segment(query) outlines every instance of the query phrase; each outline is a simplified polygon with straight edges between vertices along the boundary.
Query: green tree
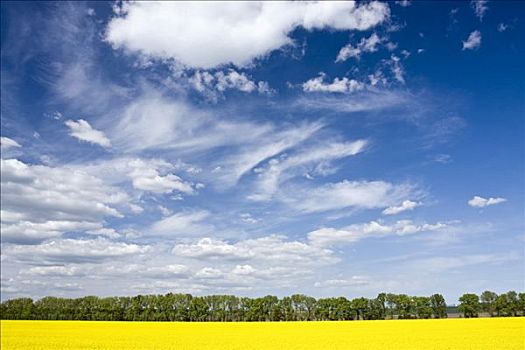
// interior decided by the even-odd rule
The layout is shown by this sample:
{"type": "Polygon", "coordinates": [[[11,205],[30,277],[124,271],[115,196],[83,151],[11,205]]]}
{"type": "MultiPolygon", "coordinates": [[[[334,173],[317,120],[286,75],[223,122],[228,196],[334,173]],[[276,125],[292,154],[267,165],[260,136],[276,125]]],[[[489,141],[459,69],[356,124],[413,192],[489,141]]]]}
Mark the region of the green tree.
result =
{"type": "Polygon", "coordinates": [[[365,314],[368,310],[369,305],[368,304],[368,299],[363,297],[359,298],[356,298],[351,301],[351,306],[356,316],[356,319],[359,320],[360,318],[364,319],[365,314]]]}
{"type": "Polygon", "coordinates": [[[395,301],[396,309],[398,316],[399,319],[410,319],[414,317],[414,304],[412,298],[405,294],[400,294],[395,297],[395,301]]]}
{"type": "Polygon", "coordinates": [[[506,293],[500,295],[495,299],[494,307],[498,316],[506,317],[509,316],[517,316],[520,308],[520,301],[518,295],[515,291],[510,291],[506,293]]]}
{"type": "Polygon", "coordinates": [[[284,321],[291,321],[295,320],[295,315],[293,307],[292,300],[290,297],[285,297],[279,301],[279,305],[278,306],[280,310],[281,315],[281,319],[284,321]]]}
{"type": "Polygon", "coordinates": [[[380,299],[376,298],[374,299],[369,299],[368,302],[368,306],[364,314],[364,319],[371,320],[373,320],[384,319],[385,315],[384,305],[381,301],[380,299]]]}
{"type": "Polygon", "coordinates": [[[429,297],[413,297],[412,299],[414,306],[416,317],[422,319],[427,319],[431,317],[433,312],[431,305],[431,301],[429,297]]]}
{"type": "Polygon", "coordinates": [[[440,294],[433,294],[430,298],[431,305],[432,311],[434,318],[446,318],[447,316],[447,308],[446,303],[444,297],[440,294]]]}
{"type": "Polygon", "coordinates": [[[518,310],[521,314],[521,316],[525,316],[525,293],[519,293],[518,296],[518,310]]]}
{"type": "Polygon", "coordinates": [[[190,304],[189,311],[190,320],[193,321],[207,321],[206,320],[208,316],[208,305],[203,297],[196,297],[191,300],[190,304]]]}
{"type": "Polygon", "coordinates": [[[466,318],[478,317],[478,313],[480,309],[480,304],[478,295],[471,293],[466,293],[459,298],[460,304],[458,309],[464,316],[466,318]]]}
{"type": "Polygon", "coordinates": [[[1,314],[1,319],[22,319],[20,320],[28,319],[32,319],[34,312],[34,306],[32,298],[19,298],[6,301],[7,302],[2,303],[1,314]]]}
{"type": "Polygon", "coordinates": [[[385,295],[386,317],[392,319],[393,319],[395,314],[396,314],[397,307],[396,303],[397,297],[395,294],[389,293],[385,295]]]}
{"type": "Polygon", "coordinates": [[[491,291],[485,290],[480,296],[481,306],[481,310],[484,312],[489,313],[491,317],[494,316],[495,311],[495,302],[498,296],[497,294],[491,291]]]}

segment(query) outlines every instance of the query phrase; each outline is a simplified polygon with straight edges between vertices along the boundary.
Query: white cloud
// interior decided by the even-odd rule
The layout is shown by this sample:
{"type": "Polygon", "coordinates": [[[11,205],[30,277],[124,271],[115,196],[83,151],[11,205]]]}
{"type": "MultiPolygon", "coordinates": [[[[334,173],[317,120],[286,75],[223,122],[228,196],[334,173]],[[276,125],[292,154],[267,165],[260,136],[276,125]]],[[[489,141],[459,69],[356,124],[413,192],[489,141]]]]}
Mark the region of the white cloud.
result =
{"type": "Polygon", "coordinates": [[[489,0],[472,0],[471,2],[471,6],[473,9],[475,13],[476,17],[478,17],[481,22],[485,14],[488,10],[489,9],[487,5],[488,1],[489,0]]]}
{"type": "Polygon", "coordinates": [[[107,228],[106,227],[102,228],[92,229],[85,232],[86,234],[98,236],[104,236],[111,239],[116,239],[121,237],[122,235],[114,229],[112,228],[107,228]]]}
{"type": "Polygon", "coordinates": [[[226,186],[235,184],[244,175],[263,161],[269,158],[277,155],[302,143],[320,130],[324,125],[320,123],[309,123],[297,126],[278,129],[272,126],[267,130],[272,130],[260,135],[258,140],[254,139],[247,143],[236,153],[220,161],[220,170],[215,173],[215,179],[219,179],[226,186]]]}
{"type": "Polygon", "coordinates": [[[135,152],[143,150],[175,150],[180,154],[194,153],[219,147],[234,146],[243,146],[247,153],[258,153],[257,148],[269,146],[273,143],[294,145],[297,141],[292,140],[303,140],[323,126],[318,123],[306,124],[295,127],[291,126],[285,127],[267,123],[259,123],[248,121],[237,121],[229,117],[218,117],[216,111],[206,111],[198,109],[182,101],[171,100],[155,92],[151,91],[134,100],[125,108],[120,119],[110,134],[114,147],[127,152],[135,152]]]}
{"type": "Polygon", "coordinates": [[[145,278],[152,278],[156,279],[161,278],[184,278],[188,277],[190,272],[188,267],[186,265],[178,264],[170,264],[159,266],[150,266],[142,264],[126,264],[121,263],[117,264],[112,264],[108,266],[98,266],[96,267],[100,274],[104,276],[115,277],[120,277],[124,275],[137,276],[145,278]]]}
{"type": "Polygon", "coordinates": [[[506,31],[509,27],[507,24],[503,23],[499,23],[497,27],[498,32],[502,32],[506,31]]]}
{"type": "Polygon", "coordinates": [[[248,249],[244,249],[220,240],[215,240],[211,238],[203,238],[194,244],[179,244],[174,247],[172,251],[175,255],[186,257],[199,258],[217,258],[244,259],[249,258],[254,256],[254,253],[249,251],[248,249]]]}
{"type": "Polygon", "coordinates": [[[112,44],[114,48],[122,48],[129,52],[138,53],[145,56],[162,59],[173,59],[189,67],[206,69],[228,64],[233,64],[240,67],[250,65],[254,59],[260,58],[281,47],[292,44],[292,40],[288,35],[296,28],[301,27],[307,30],[331,29],[336,30],[366,30],[389,18],[389,5],[375,1],[365,4],[358,5],[355,1],[333,2],[234,2],[230,3],[168,2],[142,2],[124,3],[107,27],[106,40],[112,44]]]}
{"type": "Polygon", "coordinates": [[[351,93],[365,89],[365,84],[356,80],[344,77],[341,79],[335,77],[332,83],[325,83],[324,81],[327,74],[320,72],[318,77],[313,78],[309,80],[302,84],[303,91],[308,92],[323,92],[346,93],[351,93]]]}
{"type": "Polygon", "coordinates": [[[353,243],[366,238],[375,237],[382,237],[390,235],[396,235],[400,236],[413,234],[421,232],[429,232],[439,230],[447,227],[445,223],[427,224],[428,223],[418,224],[414,223],[410,220],[401,220],[389,225],[376,221],[360,224],[353,224],[339,229],[326,227],[308,233],[308,239],[313,245],[322,246],[330,246],[343,243],[353,243]]]}
{"type": "Polygon", "coordinates": [[[294,188],[290,189],[283,199],[284,202],[295,209],[306,213],[319,212],[349,208],[364,209],[383,208],[400,202],[414,190],[410,185],[394,185],[390,183],[381,181],[352,181],[344,180],[337,183],[330,183],[314,188],[294,188]]]}
{"type": "Polygon", "coordinates": [[[417,207],[421,205],[421,203],[412,201],[410,200],[404,200],[401,205],[397,206],[391,206],[385,209],[381,212],[385,215],[394,215],[408,210],[412,210],[417,207]]]}
{"type": "Polygon", "coordinates": [[[234,281],[243,281],[252,285],[258,281],[256,280],[271,280],[273,284],[277,285],[281,282],[289,283],[296,278],[310,273],[310,270],[300,269],[296,269],[292,267],[284,267],[278,266],[263,268],[255,268],[252,266],[247,264],[245,265],[236,265],[229,273],[229,278],[234,281]]]}
{"type": "Polygon", "coordinates": [[[253,217],[250,213],[242,213],[238,216],[240,216],[242,222],[250,224],[256,224],[260,222],[262,220],[253,217]]]}
{"type": "Polygon", "coordinates": [[[204,267],[196,273],[196,277],[200,278],[209,279],[219,278],[223,277],[223,274],[221,270],[215,268],[209,267],[204,267]]]}
{"type": "Polygon", "coordinates": [[[370,284],[369,278],[365,276],[352,276],[351,278],[345,279],[331,279],[320,282],[316,282],[313,287],[324,288],[336,288],[358,286],[366,285],[370,284]]]}
{"type": "Polygon", "coordinates": [[[138,190],[161,194],[171,193],[175,191],[187,194],[193,194],[196,187],[193,183],[183,180],[172,172],[175,170],[186,170],[194,168],[184,163],[170,163],[162,159],[158,159],[130,158],[124,157],[122,158],[115,158],[91,164],[85,164],[77,166],[78,169],[100,177],[113,184],[120,184],[129,179],[133,187],[138,190]]]}
{"type": "Polygon", "coordinates": [[[2,153],[10,149],[15,148],[20,148],[21,146],[19,143],[12,139],[7,137],[0,137],[0,143],[1,151],[2,153]]]}
{"type": "Polygon", "coordinates": [[[402,64],[401,66],[400,58],[394,55],[392,55],[390,60],[388,63],[390,66],[395,79],[399,82],[403,84],[405,83],[404,74],[405,73],[402,64]]]}
{"type": "Polygon", "coordinates": [[[448,154],[435,154],[437,155],[433,156],[431,160],[438,163],[445,164],[451,163],[453,161],[451,156],[448,154]]]}
{"type": "Polygon", "coordinates": [[[469,34],[469,36],[466,41],[463,41],[463,50],[473,50],[478,48],[481,46],[481,42],[482,38],[480,31],[476,30],[469,34]]]}
{"type": "MultiPolygon", "coordinates": [[[[23,242],[33,242],[61,236],[64,232],[82,232],[86,230],[95,230],[102,229],[100,223],[96,222],[57,220],[50,220],[38,223],[24,220],[8,223],[4,220],[2,220],[2,231],[1,236],[4,241],[23,242]]],[[[10,215],[9,211],[6,215],[10,215]]]]}
{"type": "Polygon", "coordinates": [[[343,62],[350,58],[354,58],[359,59],[363,53],[367,52],[369,53],[378,51],[378,46],[386,41],[386,38],[379,37],[376,33],[372,33],[369,38],[362,38],[355,48],[352,44],[348,44],[341,48],[336,59],[336,62],[343,62]]]}
{"type": "Polygon", "coordinates": [[[66,167],[51,167],[40,165],[29,165],[15,159],[1,160],[2,232],[2,239],[8,241],[17,241],[34,242],[59,235],[65,232],[102,228],[104,217],[123,217],[118,208],[127,205],[129,200],[127,194],[116,188],[106,185],[101,179],[82,171],[66,167]]]}
{"type": "Polygon", "coordinates": [[[10,245],[5,247],[3,252],[7,257],[27,261],[35,261],[39,263],[46,262],[95,262],[107,259],[112,259],[127,256],[144,254],[150,251],[150,247],[118,242],[113,242],[103,238],[99,238],[91,240],[61,239],[50,240],[38,245],[10,245]]]}
{"type": "Polygon", "coordinates": [[[329,163],[330,161],[358,154],[364,150],[367,144],[367,140],[359,140],[352,142],[328,142],[324,144],[314,146],[300,151],[295,154],[278,158],[274,158],[270,160],[265,168],[257,168],[258,172],[256,183],[256,192],[248,196],[249,199],[256,200],[270,200],[278,190],[280,183],[290,179],[296,176],[303,175],[309,171],[320,173],[329,163]]]}
{"type": "MultiPolygon", "coordinates": [[[[414,101],[414,97],[404,92],[392,90],[387,91],[385,90],[377,91],[364,90],[363,92],[358,92],[354,94],[343,95],[330,94],[303,96],[295,101],[294,106],[302,111],[318,111],[325,112],[330,111],[340,113],[350,113],[363,112],[380,111],[395,108],[399,108],[412,105],[414,101]]],[[[382,79],[382,77],[376,77],[374,78],[382,79]]]]}
{"type": "MultiPolygon", "coordinates": [[[[130,161],[129,165],[132,170],[128,175],[132,179],[133,187],[137,189],[157,193],[170,193],[174,191],[178,191],[183,193],[190,194],[194,192],[194,190],[191,183],[186,182],[176,175],[170,173],[163,176],[159,174],[158,170],[154,167],[151,167],[151,163],[138,159],[130,161]]],[[[158,164],[161,165],[170,166],[166,164],[158,164]]]]}
{"type": "Polygon", "coordinates": [[[101,146],[106,148],[111,147],[111,143],[109,139],[105,135],[103,132],[93,129],[89,123],[82,119],[75,121],[71,120],[67,120],[64,124],[69,127],[70,131],[70,135],[80,140],[84,141],[101,146]]]}
{"type": "Polygon", "coordinates": [[[475,196],[467,202],[472,207],[476,207],[481,208],[485,207],[502,203],[508,201],[504,198],[498,197],[495,198],[491,197],[487,199],[479,196],[475,196]]]}
{"type": "Polygon", "coordinates": [[[158,208],[161,213],[163,217],[169,216],[173,214],[173,212],[169,209],[161,205],[158,205],[158,208]]]}
{"type": "Polygon", "coordinates": [[[395,3],[400,6],[405,7],[407,7],[411,5],[411,1],[409,0],[399,0],[401,1],[396,1],[395,3]]]}
{"type": "Polygon", "coordinates": [[[76,266],[71,266],[58,265],[54,266],[38,266],[32,267],[26,270],[21,270],[21,274],[25,275],[42,276],[68,276],[66,277],[74,276],[78,276],[81,274],[80,269],[76,266]]]}
{"type": "Polygon", "coordinates": [[[202,236],[208,234],[213,230],[213,226],[202,222],[210,216],[210,212],[203,210],[196,210],[194,211],[180,212],[166,217],[156,222],[151,226],[149,234],[160,235],[165,237],[176,238],[191,236],[202,236]]]}
{"type": "Polygon", "coordinates": [[[333,256],[333,252],[327,248],[322,248],[297,241],[290,241],[282,236],[272,235],[254,239],[243,240],[233,244],[221,240],[217,240],[210,238],[204,238],[193,244],[179,244],[175,245],[172,252],[177,256],[186,257],[190,257],[195,259],[230,260],[249,260],[274,264],[279,265],[283,263],[304,266],[330,264],[339,260],[333,256]]]}
{"type": "Polygon", "coordinates": [[[227,90],[236,90],[248,93],[257,92],[261,94],[269,94],[273,92],[268,83],[264,81],[254,82],[244,73],[240,73],[230,68],[226,73],[219,71],[213,74],[207,71],[201,71],[197,70],[188,80],[191,86],[196,90],[202,93],[210,99],[216,101],[221,94],[227,90]]]}

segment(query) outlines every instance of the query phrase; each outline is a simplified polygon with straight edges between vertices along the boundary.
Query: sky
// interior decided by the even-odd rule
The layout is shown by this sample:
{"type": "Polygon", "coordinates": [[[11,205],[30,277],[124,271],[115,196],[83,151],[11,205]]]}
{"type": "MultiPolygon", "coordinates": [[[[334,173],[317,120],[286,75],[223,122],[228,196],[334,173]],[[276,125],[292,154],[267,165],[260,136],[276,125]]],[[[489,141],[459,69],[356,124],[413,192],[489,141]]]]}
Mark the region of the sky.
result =
{"type": "Polygon", "coordinates": [[[525,6],[519,2],[488,1],[458,2],[433,1],[359,2],[237,2],[233,3],[149,2],[1,2],[1,299],[21,297],[148,294],[152,293],[231,294],[246,296],[305,294],[313,296],[373,297],[382,292],[428,295],[441,292],[451,305],[465,292],[525,290],[525,65],[525,6]]]}

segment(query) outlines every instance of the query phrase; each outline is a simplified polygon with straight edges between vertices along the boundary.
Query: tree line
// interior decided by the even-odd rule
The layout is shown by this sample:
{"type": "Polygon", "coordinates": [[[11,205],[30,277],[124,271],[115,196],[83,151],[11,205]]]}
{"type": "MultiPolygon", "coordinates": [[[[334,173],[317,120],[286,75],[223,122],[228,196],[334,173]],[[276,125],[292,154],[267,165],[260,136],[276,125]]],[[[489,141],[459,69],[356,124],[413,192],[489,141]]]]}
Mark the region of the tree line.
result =
{"type": "MultiPolygon", "coordinates": [[[[245,321],[280,321],[349,320],[414,319],[443,318],[447,317],[447,306],[444,298],[440,293],[429,296],[410,296],[403,294],[380,293],[376,298],[355,298],[351,300],[344,297],[316,298],[300,294],[280,298],[270,295],[257,298],[240,297],[229,295],[193,296],[189,294],[175,294],[169,293],[164,295],[139,295],[132,297],[105,297],[89,296],[78,298],[45,297],[35,301],[30,298],[18,298],[5,301],[0,304],[0,315],[1,319],[71,320],[142,321],[220,321],[224,322],[245,321]]],[[[491,315],[506,316],[525,315],[525,293],[510,292],[499,296],[492,292],[483,292],[480,299],[476,294],[465,294],[460,299],[459,310],[467,317],[477,317],[479,312],[486,311],[491,315]]]]}
{"type": "Polygon", "coordinates": [[[525,316],[525,293],[516,293],[515,291],[511,291],[498,295],[494,292],[490,291],[485,291],[479,296],[472,293],[463,294],[459,299],[460,303],[458,309],[463,315],[465,317],[478,317],[480,312],[483,312],[491,316],[505,317],[514,316],[525,316]]]}

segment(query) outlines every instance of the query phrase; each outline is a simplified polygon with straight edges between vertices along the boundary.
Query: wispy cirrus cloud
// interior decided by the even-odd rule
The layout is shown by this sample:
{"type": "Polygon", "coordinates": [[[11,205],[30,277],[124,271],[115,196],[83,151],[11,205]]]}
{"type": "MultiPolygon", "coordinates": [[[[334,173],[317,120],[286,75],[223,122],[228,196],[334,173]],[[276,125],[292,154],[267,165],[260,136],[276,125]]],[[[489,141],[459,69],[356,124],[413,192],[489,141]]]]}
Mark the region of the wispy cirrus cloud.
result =
{"type": "Polygon", "coordinates": [[[422,223],[418,224],[410,220],[401,220],[391,224],[385,224],[380,222],[374,221],[362,224],[353,224],[339,229],[326,227],[308,233],[308,239],[312,244],[320,246],[332,246],[338,244],[347,244],[356,242],[366,238],[381,237],[385,237],[391,235],[395,235],[399,236],[410,235],[422,232],[430,232],[440,230],[445,228],[449,225],[439,222],[434,224],[422,223]]]}
{"type": "Polygon", "coordinates": [[[324,212],[350,208],[359,209],[365,209],[384,208],[398,202],[411,195],[415,190],[413,186],[408,184],[403,184],[397,185],[383,181],[356,181],[345,180],[335,183],[327,183],[318,187],[302,187],[290,188],[283,196],[281,200],[288,206],[300,212],[307,213],[324,212]]]}
{"type": "Polygon", "coordinates": [[[90,124],[86,120],[80,119],[76,121],[72,120],[68,120],[64,123],[70,130],[70,135],[78,139],[89,143],[94,144],[107,148],[111,147],[111,143],[104,133],[98,130],[92,128],[90,124]]]}
{"type": "Polygon", "coordinates": [[[476,17],[478,17],[480,21],[482,21],[485,14],[489,9],[487,5],[489,1],[487,0],[471,0],[471,6],[475,13],[476,17]]]}

